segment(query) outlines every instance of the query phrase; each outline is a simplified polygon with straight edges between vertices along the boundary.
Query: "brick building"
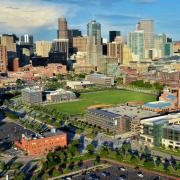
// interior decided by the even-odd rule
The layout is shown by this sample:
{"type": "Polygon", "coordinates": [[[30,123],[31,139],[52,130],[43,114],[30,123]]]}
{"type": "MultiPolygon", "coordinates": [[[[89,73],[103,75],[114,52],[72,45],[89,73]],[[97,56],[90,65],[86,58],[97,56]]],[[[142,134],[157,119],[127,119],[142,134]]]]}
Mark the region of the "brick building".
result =
{"type": "Polygon", "coordinates": [[[30,137],[23,135],[21,141],[15,141],[15,146],[27,152],[29,156],[30,155],[34,155],[34,156],[38,155],[42,155],[46,154],[51,151],[53,151],[58,147],[63,147],[67,146],[67,134],[60,131],[56,132],[54,132],[42,134],[44,135],[40,137],[37,137],[33,138],[32,136],[30,137]]]}
{"type": "Polygon", "coordinates": [[[0,72],[6,72],[7,71],[7,67],[8,63],[7,56],[6,46],[0,45],[0,72]]]}

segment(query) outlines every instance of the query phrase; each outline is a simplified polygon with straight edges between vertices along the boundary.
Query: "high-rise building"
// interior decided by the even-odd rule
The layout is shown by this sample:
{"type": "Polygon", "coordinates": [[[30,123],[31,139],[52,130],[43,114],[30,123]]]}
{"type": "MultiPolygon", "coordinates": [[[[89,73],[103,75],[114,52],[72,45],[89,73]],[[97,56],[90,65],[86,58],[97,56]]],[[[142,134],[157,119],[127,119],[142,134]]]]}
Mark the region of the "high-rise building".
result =
{"type": "Polygon", "coordinates": [[[121,35],[120,31],[109,31],[109,42],[113,42],[114,41],[116,37],[121,35]]]}
{"type": "Polygon", "coordinates": [[[15,52],[16,54],[16,42],[14,38],[14,35],[4,34],[1,36],[1,44],[5,46],[6,46],[7,52],[15,52]]]}
{"type": "Polygon", "coordinates": [[[132,62],[132,54],[131,50],[127,45],[123,45],[123,59],[122,64],[124,65],[128,65],[131,60],[132,62]]]}
{"type": "Polygon", "coordinates": [[[77,29],[69,29],[68,32],[69,46],[71,49],[73,46],[73,38],[76,37],[81,37],[82,35],[81,31],[77,29]]]}
{"type": "Polygon", "coordinates": [[[68,59],[69,55],[69,40],[67,39],[55,39],[53,42],[52,46],[52,50],[56,52],[59,52],[66,53],[66,56],[68,59]]]}
{"type": "Polygon", "coordinates": [[[39,56],[44,57],[48,57],[49,55],[49,53],[52,47],[52,42],[50,41],[36,41],[36,54],[39,56]]]}
{"type": "Polygon", "coordinates": [[[138,23],[137,28],[137,30],[143,30],[144,32],[144,51],[147,50],[154,48],[154,24],[153,20],[142,20],[138,23]]]}
{"type": "Polygon", "coordinates": [[[118,62],[118,63],[122,63],[123,57],[123,44],[118,43],[114,42],[110,43],[108,43],[107,46],[107,53],[108,57],[117,58],[118,62]]]}
{"type": "Polygon", "coordinates": [[[116,36],[114,40],[116,43],[125,44],[125,40],[124,36],[116,36]]]}
{"type": "Polygon", "coordinates": [[[94,20],[90,21],[87,25],[87,35],[92,37],[93,35],[95,38],[95,44],[101,44],[101,24],[97,22],[94,20]]]}
{"type": "Polygon", "coordinates": [[[7,62],[8,64],[7,55],[6,46],[4,46],[0,44],[0,72],[6,72],[7,70],[7,64],[8,66],[7,62]]]}
{"type": "Polygon", "coordinates": [[[33,36],[32,35],[24,34],[26,35],[21,36],[21,44],[23,45],[27,44],[25,45],[33,45],[33,36]]]}
{"type": "Polygon", "coordinates": [[[144,57],[144,31],[142,30],[137,30],[139,31],[131,32],[128,34],[128,47],[131,48],[132,52],[136,55],[138,55],[139,58],[137,59],[142,60],[144,57]]]}
{"type": "Polygon", "coordinates": [[[102,45],[98,44],[96,44],[95,37],[96,36],[89,36],[87,40],[87,58],[88,64],[90,64],[96,67],[101,66],[102,64],[103,59],[102,50],[102,45]]]}
{"type": "Polygon", "coordinates": [[[7,55],[8,59],[8,69],[11,70],[13,69],[13,60],[17,55],[17,46],[16,42],[17,38],[15,35],[3,34],[1,37],[1,44],[4,46],[6,46],[7,55]]]}
{"type": "Polygon", "coordinates": [[[68,29],[67,22],[66,18],[59,18],[58,21],[58,25],[57,38],[60,39],[68,39],[68,29]]]}
{"type": "Polygon", "coordinates": [[[79,52],[87,52],[87,37],[74,37],[73,40],[73,45],[74,53],[79,52]]]}
{"type": "Polygon", "coordinates": [[[173,56],[173,44],[171,43],[166,43],[164,44],[163,53],[164,57],[169,57],[173,56]]]}
{"type": "Polygon", "coordinates": [[[157,52],[157,56],[158,58],[162,58],[163,56],[163,49],[164,45],[167,41],[167,38],[165,34],[157,34],[159,35],[155,35],[154,38],[154,48],[155,48],[157,52]]]}

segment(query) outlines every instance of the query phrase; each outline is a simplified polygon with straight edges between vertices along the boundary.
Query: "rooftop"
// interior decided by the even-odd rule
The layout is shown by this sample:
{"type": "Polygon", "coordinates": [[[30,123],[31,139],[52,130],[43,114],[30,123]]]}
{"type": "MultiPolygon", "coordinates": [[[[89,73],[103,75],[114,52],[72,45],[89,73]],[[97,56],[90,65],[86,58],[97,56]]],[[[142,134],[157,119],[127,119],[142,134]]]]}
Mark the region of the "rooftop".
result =
{"type": "Polygon", "coordinates": [[[103,110],[105,110],[109,112],[117,114],[121,116],[124,116],[129,117],[133,119],[142,119],[147,117],[151,117],[159,115],[158,113],[146,110],[144,110],[140,107],[142,106],[130,105],[132,106],[124,105],[119,105],[109,108],[103,110]]]}
{"type": "Polygon", "coordinates": [[[174,113],[172,114],[164,115],[156,117],[149,118],[145,119],[142,121],[141,120],[141,124],[147,124],[152,125],[156,123],[157,124],[165,123],[169,121],[170,120],[171,120],[175,119],[180,118],[180,113],[174,113]]]}
{"type": "MultiPolygon", "coordinates": [[[[144,104],[144,107],[147,107],[155,109],[160,109],[167,108],[172,106],[172,103],[170,102],[161,101],[158,101],[154,102],[149,102],[144,104]]],[[[172,98],[171,96],[170,98],[172,98]]]]}
{"type": "Polygon", "coordinates": [[[103,116],[105,116],[111,118],[116,118],[120,117],[120,115],[115,113],[109,112],[107,110],[103,109],[90,109],[87,111],[94,113],[99,114],[103,116]]]}

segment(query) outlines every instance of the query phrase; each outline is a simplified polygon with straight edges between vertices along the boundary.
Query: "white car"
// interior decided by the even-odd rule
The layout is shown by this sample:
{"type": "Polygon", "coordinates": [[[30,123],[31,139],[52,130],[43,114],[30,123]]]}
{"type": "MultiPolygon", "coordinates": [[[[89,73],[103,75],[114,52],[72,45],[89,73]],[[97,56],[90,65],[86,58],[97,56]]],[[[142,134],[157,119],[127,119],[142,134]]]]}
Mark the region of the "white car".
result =
{"type": "Polygon", "coordinates": [[[119,167],[119,170],[124,171],[126,170],[125,167],[121,166],[123,167],[119,167]]]}
{"type": "Polygon", "coordinates": [[[142,178],[144,177],[143,173],[142,172],[138,172],[137,175],[138,176],[142,178]]]}

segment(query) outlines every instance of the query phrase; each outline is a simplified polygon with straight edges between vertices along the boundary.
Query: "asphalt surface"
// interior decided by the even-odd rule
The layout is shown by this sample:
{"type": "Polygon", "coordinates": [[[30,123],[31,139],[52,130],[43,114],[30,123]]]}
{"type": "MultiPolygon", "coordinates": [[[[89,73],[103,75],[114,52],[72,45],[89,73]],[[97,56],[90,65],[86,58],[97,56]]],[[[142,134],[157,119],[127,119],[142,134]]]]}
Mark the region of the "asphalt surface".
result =
{"type": "MultiPolygon", "coordinates": [[[[128,180],[152,180],[158,176],[151,173],[143,172],[143,177],[139,177],[137,174],[138,170],[132,169],[134,168],[126,168],[126,170],[125,171],[121,171],[118,167],[119,166],[112,166],[110,167],[106,169],[101,169],[91,173],[85,175],[81,175],[76,177],[71,178],[74,180],[91,180],[90,175],[91,177],[93,173],[94,174],[101,180],[118,180],[119,177],[123,175],[128,180]],[[102,172],[105,172],[103,171],[110,173],[109,176],[103,176],[102,172]]],[[[168,178],[164,177],[160,177],[161,180],[169,180],[168,178]]],[[[96,179],[95,177],[94,180],[96,179]]]]}
{"type": "Polygon", "coordinates": [[[0,140],[1,142],[5,141],[6,143],[7,141],[14,142],[12,141],[21,139],[22,134],[26,134],[30,135],[31,133],[33,136],[34,132],[31,131],[13,122],[8,122],[2,121],[0,125],[0,140]]]}

